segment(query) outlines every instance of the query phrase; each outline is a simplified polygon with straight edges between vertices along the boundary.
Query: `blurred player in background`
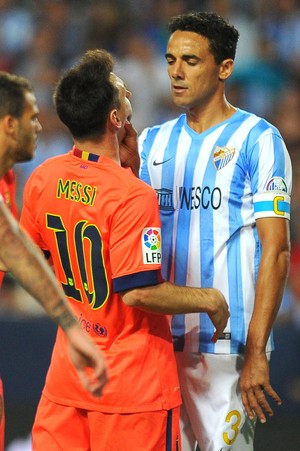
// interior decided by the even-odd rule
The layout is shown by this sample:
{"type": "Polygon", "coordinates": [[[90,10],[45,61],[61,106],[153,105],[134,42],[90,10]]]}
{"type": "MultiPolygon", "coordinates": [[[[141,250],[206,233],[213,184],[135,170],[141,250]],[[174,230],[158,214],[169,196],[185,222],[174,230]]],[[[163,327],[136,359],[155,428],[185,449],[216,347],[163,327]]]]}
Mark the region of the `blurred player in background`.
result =
{"type": "MultiPolygon", "coordinates": [[[[5,203],[8,207],[12,213],[17,220],[18,214],[16,199],[16,182],[15,175],[12,168],[0,179],[0,193],[5,203]]],[[[0,377],[0,451],[4,451],[5,433],[5,417],[4,404],[3,383],[0,377]]],[[[5,271],[0,271],[0,288],[1,288],[5,274],[5,271]]],[[[1,292],[0,297],[1,299],[1,292]]]]}

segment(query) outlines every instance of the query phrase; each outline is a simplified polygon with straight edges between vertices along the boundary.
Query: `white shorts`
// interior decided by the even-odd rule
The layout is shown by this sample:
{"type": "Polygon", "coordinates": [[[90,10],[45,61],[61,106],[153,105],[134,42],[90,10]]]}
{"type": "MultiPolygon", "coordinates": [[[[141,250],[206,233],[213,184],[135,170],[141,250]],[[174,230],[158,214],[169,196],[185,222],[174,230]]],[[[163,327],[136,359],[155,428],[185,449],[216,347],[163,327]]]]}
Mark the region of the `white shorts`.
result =
{"type": "Polygon", "coordinates": [[[255,425],[256,421],[250,421],[243,408],[239,386],[239,377],[244,358],[240,355],[205,354],[182,352],[175,352],[176,356],[181,387],[183,402],[181,409],[181,419],[182,451],[195,451],[197,442],[201,451],[253,451],[255,425]]]}

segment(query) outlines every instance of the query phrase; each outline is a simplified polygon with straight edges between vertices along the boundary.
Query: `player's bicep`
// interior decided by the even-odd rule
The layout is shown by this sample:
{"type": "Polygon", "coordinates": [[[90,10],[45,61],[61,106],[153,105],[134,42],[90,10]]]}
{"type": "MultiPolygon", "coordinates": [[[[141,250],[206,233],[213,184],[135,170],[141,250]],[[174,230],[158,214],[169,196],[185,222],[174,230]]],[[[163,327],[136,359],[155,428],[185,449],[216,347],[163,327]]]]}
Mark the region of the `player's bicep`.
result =
{"type": "Polygon", "coordinates": [[[256,221],[257,229],[260,240],[262,244],[263,248],[270,249],[277,249],[277,251],[288,251],[290,247],[290,231],[289,222],[287,219],[271,217],[264,217],[266,218],[261,218],[256,221]]]}
{"type": "Polygon", "coordinates": [[[112,226],[113,234],[112,232],[110,247],[110,254],[113,278],[125,277],[129,274],[141,273],[142,276],[144,272],[160,270],[161,260],[161,234],[159,212],[155,192],[149,187],[144,188],[144,183],[130,194],[126,202],[115,214],[112,226]]]}

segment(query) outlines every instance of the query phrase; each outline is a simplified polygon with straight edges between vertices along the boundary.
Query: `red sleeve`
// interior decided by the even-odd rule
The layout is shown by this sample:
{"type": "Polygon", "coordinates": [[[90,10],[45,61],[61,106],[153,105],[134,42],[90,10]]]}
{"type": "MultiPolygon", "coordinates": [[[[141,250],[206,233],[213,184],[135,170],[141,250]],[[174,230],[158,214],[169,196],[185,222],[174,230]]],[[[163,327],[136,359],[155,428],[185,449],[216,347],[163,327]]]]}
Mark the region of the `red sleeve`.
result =
{"type": "Polygon", "coordinates": [[[9,208],[16,219],[18,218],[18,210],[16,200],[16,179],[14,171],[11,168],[3,177],[0,181],[0,192],[4,200],[4,201],[9,208]]]}

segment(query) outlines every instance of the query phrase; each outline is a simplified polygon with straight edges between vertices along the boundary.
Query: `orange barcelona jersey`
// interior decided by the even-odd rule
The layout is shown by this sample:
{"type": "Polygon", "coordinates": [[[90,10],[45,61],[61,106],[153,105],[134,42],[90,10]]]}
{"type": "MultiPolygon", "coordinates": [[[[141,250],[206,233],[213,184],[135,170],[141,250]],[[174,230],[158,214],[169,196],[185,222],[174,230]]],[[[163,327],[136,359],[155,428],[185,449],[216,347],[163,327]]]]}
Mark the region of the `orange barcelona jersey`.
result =
{"type": "Polygon", "coordinates": [[[159,215],[155,191],[132,174],[131,170],[125,169],[109,158],[80,151],[74,147],[68,154],[49,159],[35,170],[25,186],[21,223],[40,248],[52,258],[56,274],[82,328],[97,344],[104,353],[108,367],[109,381],[100,399],[93,398],[82,386],[68,356],[67,341],[63,333],[59,329],[46,381],[44,392],[49,399],[57,403],[86,409],[112,413],[128,413],[169,409],[180,405],[181,400],[168,316],[148,313],[137,308],[126,306],[118,292],[161,283],[161,240],[159,215]]]}

